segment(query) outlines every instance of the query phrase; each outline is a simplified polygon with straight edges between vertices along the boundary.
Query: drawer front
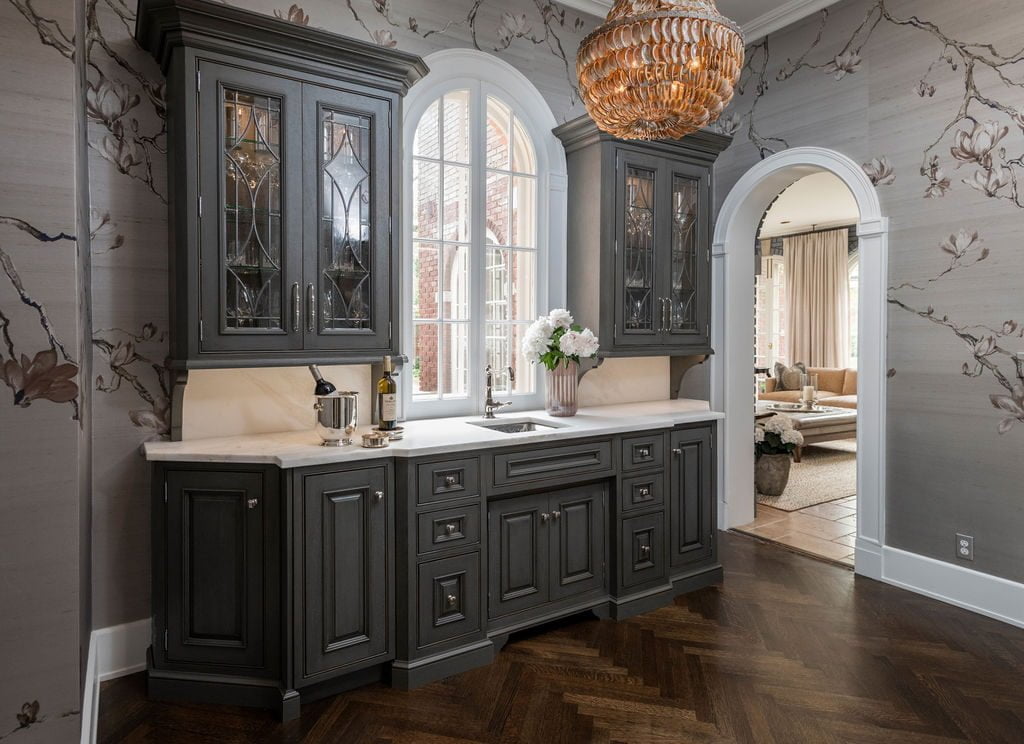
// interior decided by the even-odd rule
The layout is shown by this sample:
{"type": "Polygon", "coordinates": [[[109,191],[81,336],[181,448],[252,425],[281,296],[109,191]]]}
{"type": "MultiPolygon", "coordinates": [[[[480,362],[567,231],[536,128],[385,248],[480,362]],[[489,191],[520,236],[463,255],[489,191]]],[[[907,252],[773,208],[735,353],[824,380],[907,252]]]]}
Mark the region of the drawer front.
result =
{"type": "Polygon", "coordinates": [[[620,498],[620,508],[622,512],[634,511],[651,507],[657,507],[664,504],[664,488],[665,478],[662,472],[650,475],[634,476],[622,479],[622,486],[620,498]]]}
{"type": "Polygon", "coordinates": [[[664,536],[665,528],[663,512],[653,514],[623,519],[621,525],[620,583],[622,588],[630,588],[665,578],[667,565],[664,536]]]}
{"type": "Polygon", "coordinates": [[[480,506],[476,504],[426,512],[417,516],[417,553],[422,555],[441,550],[480,544],[480,506]]]}
{"type": "Polygon", "coordinates": [[[476,495],[480,492],[479,460],[475,458],[462,459],[420,464],[417,468],[418,503],[423,504],[476,495]]]}
{"type": "Polygon", "coordinates": [[[662,468],[664,464],[665,448],[665,433],[660,433],[641,436],[622,438],[622,470],[657,469],[662,468]]]}
{"type": "Polygon", "coordinates": [[[481,557],[479,551],[470,554],[424,562],[418,565],[418,630],[417,647],[422,648],[437,643],[480,632],[482,616],[481,608],[482,594],[480,583],[481,571],[481,557]]]}
{"type": "Polygon", "coordinates": [[[613,463],[611,442],[606,440],[584,444],[565,446],[551,446],[494,455],[493,486],[499,488],[514,485],[527,485],[609,470],[613,463]]]}

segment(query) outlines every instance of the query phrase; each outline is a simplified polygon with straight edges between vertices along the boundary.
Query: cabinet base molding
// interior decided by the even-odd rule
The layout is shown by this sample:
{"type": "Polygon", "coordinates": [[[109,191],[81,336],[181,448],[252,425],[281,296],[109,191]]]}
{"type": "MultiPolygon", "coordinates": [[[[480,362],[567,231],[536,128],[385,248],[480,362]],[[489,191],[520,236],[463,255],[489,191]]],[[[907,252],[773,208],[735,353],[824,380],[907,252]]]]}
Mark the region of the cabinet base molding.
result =
{"type": "Polygon", "coordinates": [[[671,603],[677,594],[674,588],[670,585],[663,584],[656,587],[640,592],[621,597],[612,597],[608,603],[608,609],[611,619],[621,620],[658,609],[671,603]]]}
{"type": "Polygon", "coordinates": [[[299,717],[299,695],[296,691],[283,689],[275,680],[221,675],[204,675],[201,679],[195,673],[153,669],[151,649],[148,653],[150,660],[147,676],[147,690],[149,698],[177,702],[182,701],[263,708],[276,711],[284,722],[299,717]]]}
{"type": "Polygon", "coordinates": [[[472,644],[424,658],[410,661],[396,660],[391,667],[391,685],[396,688],[406,690],[414,689],[435,681],[479,667],[491,664],[498,650],[489,638],[472,644]]]}
{"type": "Polygon", "coordinates": [[[712,565],[702,564],[699,568],[685,573],[680,573],[678,568],[672,578],[672,585],[675,595],[683,594],[723,582],[723,569],[721,564],[716,563],[712,565]]]}

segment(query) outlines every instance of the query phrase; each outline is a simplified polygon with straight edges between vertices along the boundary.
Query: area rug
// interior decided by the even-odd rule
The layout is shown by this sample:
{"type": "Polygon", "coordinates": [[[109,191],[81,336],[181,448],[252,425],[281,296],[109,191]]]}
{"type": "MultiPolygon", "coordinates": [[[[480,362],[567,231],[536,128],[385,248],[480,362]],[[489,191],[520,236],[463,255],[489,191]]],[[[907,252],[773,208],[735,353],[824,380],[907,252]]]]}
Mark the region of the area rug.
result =
{"type": "Polygon", "coordinates": [[[780,497],[771,497],[756,493],[756,502],[784,511],[795,511],[810,506],[856,495],[856,442],[852,439],[806,446],[803,450],[801,463],[793,462],[788,485],[780,497]]]}

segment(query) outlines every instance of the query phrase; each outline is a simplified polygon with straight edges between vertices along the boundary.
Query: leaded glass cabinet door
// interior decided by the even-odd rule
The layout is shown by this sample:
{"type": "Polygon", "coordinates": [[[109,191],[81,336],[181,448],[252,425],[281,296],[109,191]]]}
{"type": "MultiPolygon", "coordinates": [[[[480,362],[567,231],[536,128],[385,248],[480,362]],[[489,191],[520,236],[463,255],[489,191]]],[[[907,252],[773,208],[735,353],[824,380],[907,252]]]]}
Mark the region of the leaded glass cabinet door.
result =
{"type": "Polygon", "coordinates": [[[391,347],[391,267],[389,111],[388,100],[355,95],[328,88],[306,85],[304,89],[304,115],[307,138],[305,148],[305,252],[304,321],[306,349],[386,351],[391,347]]]}
{"type": "Polygon", "coordinates": [[[276,76],[206,62],[200,64],[200,172],[200,312],[199,347],[202,352],[284,351],[302,348],[302,336],[297,314],[301,280],[301,84],[276,76]]]}
{"type": "Polygon", "coordinates": [[[710,189],[709,174],[705,168],[672,162],[666,172],[666,186],[669,191],[667,210],[668,225],[665,229],[666,254],[663,258],[664,274],[663,302],[665,343],[674,346],[706,346],[709,342],[708,331],[710,299],[710,261],[708,227],[709,220],[707,198],[710,189]]]}
{"type": "Polygon", "coordinates": [[[663,238],[659,222],[660,164],[657,158],[619,149],[616,156],[616,209],[615,282],[615,341],[617,346],[650,345],[661,332],[661,303],[659,293],[658,267],[659,243],[663,238]]]}

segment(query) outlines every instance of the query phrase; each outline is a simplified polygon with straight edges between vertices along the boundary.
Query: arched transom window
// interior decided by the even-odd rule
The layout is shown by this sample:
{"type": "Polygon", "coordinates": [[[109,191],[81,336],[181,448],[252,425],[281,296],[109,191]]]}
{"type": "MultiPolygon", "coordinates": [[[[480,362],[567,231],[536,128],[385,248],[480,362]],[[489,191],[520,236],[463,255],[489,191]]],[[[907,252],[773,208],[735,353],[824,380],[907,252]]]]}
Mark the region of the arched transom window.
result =
{"type": "Polygon", "coordinates": [[[458,413],[478,410],[486,365],[492,366],[495,397],[525,405],[537,403],[538,375],[520,354],[520,342],[529,324],[540,312],[543,263],[545,258],[541,226],[541,170],[530,127],[512,103],[480,82],[463,81],[467,84],[446,90],[422,109],[405,151],[411,159],[411,225],[406,251],[411,260],[411,280],[405,291],[411,307],[406,342],[410,364],[405,373],[406,399],[413,417],[437,412],[458,413]]]}

